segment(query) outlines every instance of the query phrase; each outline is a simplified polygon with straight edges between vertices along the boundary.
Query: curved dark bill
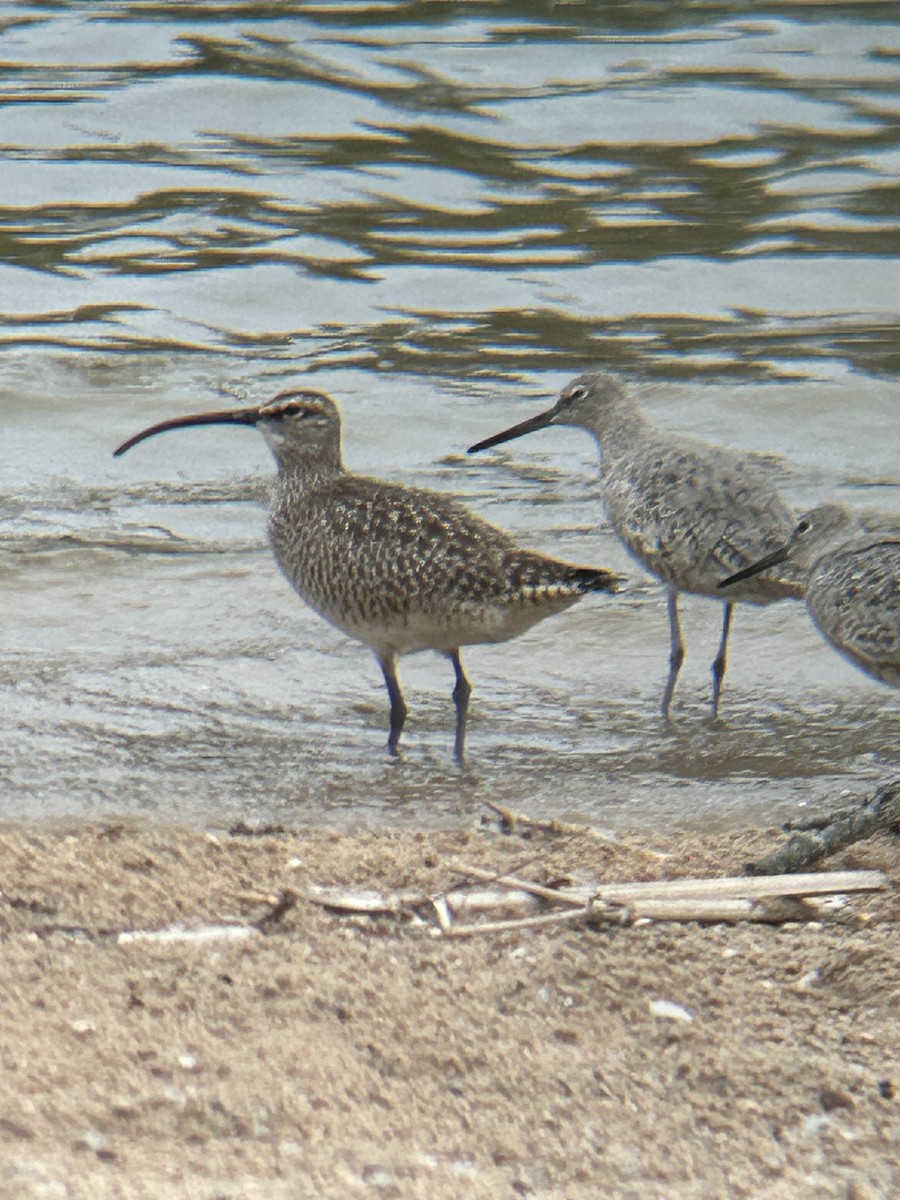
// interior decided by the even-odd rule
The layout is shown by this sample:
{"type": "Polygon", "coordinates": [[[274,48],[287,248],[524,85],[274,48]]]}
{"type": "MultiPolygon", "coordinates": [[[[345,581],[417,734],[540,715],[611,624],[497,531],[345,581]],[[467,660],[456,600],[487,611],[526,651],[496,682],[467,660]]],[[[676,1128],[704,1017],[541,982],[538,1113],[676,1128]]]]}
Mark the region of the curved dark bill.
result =
{"type": "Polygon", "coordinates": [[[481,441],[469,448],[466,453],[472,454],[546,427],[551,423],[557,411],[556,406],[545,412],[520,423],[502,432],[481,441]]]}
{"type": "Polygon", "coordinates": [[[140,442],[160,433],[173,429],[210,424],[224,424],[231,423],[253,425],[259,420],[260,412],[258,408],[230,410],[186,416],[161,422],[147,428],[122,443],[114,452],[114,456],[119,456],[140,442]]]}
{"type": "Polygon", "coordinates": [[[783,546],[748,567],[717,583],[717,589],[723,589],[753,576],[770,567],[786,561],[789,554],[789,546],[783,546]]]}

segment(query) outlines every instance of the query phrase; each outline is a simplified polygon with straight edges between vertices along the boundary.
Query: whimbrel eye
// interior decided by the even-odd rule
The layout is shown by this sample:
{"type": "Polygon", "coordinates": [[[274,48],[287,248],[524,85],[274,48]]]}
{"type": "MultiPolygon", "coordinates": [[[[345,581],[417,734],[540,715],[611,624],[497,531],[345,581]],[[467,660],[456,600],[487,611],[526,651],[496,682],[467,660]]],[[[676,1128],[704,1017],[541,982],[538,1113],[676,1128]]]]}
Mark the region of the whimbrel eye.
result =
{"type": "Polygon", "coordinates": [[[269,419],[276,420],[283,419],[287,417],[304,417],[313,415],[313,411],[300,403],[296,401],[286,401],[279,404],[273,405],[264,413],[269,419]]]}

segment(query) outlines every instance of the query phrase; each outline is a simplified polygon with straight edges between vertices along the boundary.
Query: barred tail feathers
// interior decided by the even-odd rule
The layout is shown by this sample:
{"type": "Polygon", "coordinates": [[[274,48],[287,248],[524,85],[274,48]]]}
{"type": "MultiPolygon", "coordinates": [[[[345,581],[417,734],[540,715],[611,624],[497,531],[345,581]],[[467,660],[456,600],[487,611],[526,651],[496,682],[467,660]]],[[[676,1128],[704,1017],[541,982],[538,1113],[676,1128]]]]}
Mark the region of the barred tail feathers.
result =
{"type": "Polygon", "coordinates": [[[571,577],[583,592],[601,591],[611,593],[618,592],[622,577],[617,575],[613,572],[602,568],[579,568],[571,568],[571,577]]]}
{"type": "Polygon", "coordinates": [[[622,578],[607,569],[579,567],[532,552],[517,550],[507,565],[507,580],[512,593],[529,598],[536,602],[553,598],[573,600],[584,594],[597,591],[616,592],[622,578]]]}

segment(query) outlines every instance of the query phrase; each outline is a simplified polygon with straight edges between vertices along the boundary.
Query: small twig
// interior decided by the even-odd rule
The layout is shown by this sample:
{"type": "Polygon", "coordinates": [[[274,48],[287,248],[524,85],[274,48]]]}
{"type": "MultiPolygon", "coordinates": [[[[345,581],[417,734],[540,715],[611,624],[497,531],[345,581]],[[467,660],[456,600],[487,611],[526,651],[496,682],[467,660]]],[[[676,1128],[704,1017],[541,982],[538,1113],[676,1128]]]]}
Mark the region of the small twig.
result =
{"type": "Polygon", "coordinates": [[[342,887],[310,884],[304,894],[304,898],[320,906],[340,912],[374,915],[402,915],[432,905],[432,895],[418,891],[406,891],[388,895],[373,889],[353,889],[342,887]]]}
{"type": "Polygon", "coordinates": [[[287,912],[296,906],[299,899],[298,893],[289,888],[285,888],[276,899],[271,908],[251,924],[261,932],[280,922],[287,912]]]}
{"type": "Polygon", "coordinates": [[[826,818],[818,817],[806,822],[795,831],[781,847],[758,862],[746,865],[747,873],[754,876],[777,875],[805,870],[817,861],[881,830],[900,826],[900,779],[878,788],[871,796],[855,806],[839,810],[826,818]]]}
{"type": "Polygon", "coordinates": [[[526,880],[516,876],[505,874],[500,875],[483,868],[467,864],[460,864],[459,870],[463,873],[485,881],[489,880],[510,888],[515,888],[547,901],[576,907],[581,907],[596,894],[597,889],[593,887],[577,889],[555,889],[526,880]]]}
{"type": "Polygon", "coordinates": [[[118,928],[106,927],[90,927],[82,925],[50,922],[34,924],[28,928],[28,932],[39,937],[47,937],[57,933],[69,936],[79,936],[90,940],[121,936],[122,930],[118,928]]]}
{"type": "Polygon", "coordinates": [[[450,932],[452,925],[452,917],[445,897],[437,897],[433,902],[433,906],[440,928],[445,934],[450,932]]]}
{"type": "Polygon", "coordinates": [[[262,905],[267,905],[273,908],[279,901],[279,895],[253,891],[244,891],[237,894],[237,899],[243,903],[262,905]]]}
{"type": "Polygon", "coordinates": [[[595,919],[607,917],[607,912],[583,905],[579,910],[559,911],[515,919],[491,921],[465,925],[454,925],[444,932],[450,937],[465,937],[489,933],[516,931],[543,926],[577,922],[588,918],[595,919]]]}
{"type": "Polygon", "coordinates": [[[502,832],[507,833],[513,832],[518,819],[516,814],[511,809],[486,800],[482,802],[497,816],[499,826],[502,832]]]}
{"type": "Polygon", "coordinates": [[[556,835],[568,835],[589,836],[603,841],[617,844],[617,840],[614,836],[606,834],[592,826],[564,822],[554,818],[545,819],[533,818],[523,813],[516,812],[504,806],[485,800],[484,805],[492,810],[499,819],[501,831],[507,833],[514,833],[520,826],[528,829],[556,835]]]}

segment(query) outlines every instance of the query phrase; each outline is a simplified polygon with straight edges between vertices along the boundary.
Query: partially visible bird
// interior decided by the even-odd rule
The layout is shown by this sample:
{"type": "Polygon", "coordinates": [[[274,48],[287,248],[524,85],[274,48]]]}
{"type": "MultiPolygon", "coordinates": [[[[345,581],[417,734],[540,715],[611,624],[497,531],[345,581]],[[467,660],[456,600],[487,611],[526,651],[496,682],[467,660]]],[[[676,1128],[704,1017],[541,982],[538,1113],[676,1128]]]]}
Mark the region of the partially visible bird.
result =
{"type": "Polygon", "coordinates": [[[372,648],[380,664],[390,699],[389,753],[396,755],[407,712],[396,669],[397,656],[431,649],[444,653],[453,663],[456,680],[453,694],[456,710],[455,758],[463,765],[470,684],[462,666],[460,647],[471,644],[502,642],[522,633],[544,618],[568,608],[589,591],[615,592],[619,577],[606,569],[578,567],[519,547],[510,535],[467,510],[453,498],[424,489],[376,480],[349,472],[342,461],[340,412],[332,398],[303,389],[284,392],[265,405],[182,417],[155,424],[125,441],[114,453],[120,455],[144,439],[171,429],[208,424],[234,424],[258,427],[276,460],[278,475],[269,515],[269,537],[279,567],[304,601],[334,626],[372,648]]]}
{"type": "Polygon", "coordinates": [[[864,531],[853,513],[841,504],[826,504],[802,516],[790,540],[748,567],[721,581],[718,586],[726,590],[770,567],[786,561],[795,564],[806,580],[806,606],[817,628],[836,650],[872,677],[894,687],[900,686],[900,535],[864,531]]]}
{"type": "MultiPolygon", "coordinates": [[[[669,672],[662,699],[662,717],[669,719],[672,698],[685,653],[678,608],[680,591],[721,598],[717,588],[724,569],[730,572],[756,561],[768,548],[787,539],[797,520],[765,475],[740,453],[660,430],[644,414],[615,377],[600,373],[581,376],[565,387],[551,409],[470,447],[471,454],[552,425],[576,426],[593,434],[600,445],[602,495],[613,530],[640,563],[667,586],[670,630],[669,672]]],[[[787,597],[801,597],[802,589],[790,573],[768,574],[739,585],[726,601],[719,650],[713,664],[712,716],[718,715],[734,601],[762,605],[787,597]]]]}

